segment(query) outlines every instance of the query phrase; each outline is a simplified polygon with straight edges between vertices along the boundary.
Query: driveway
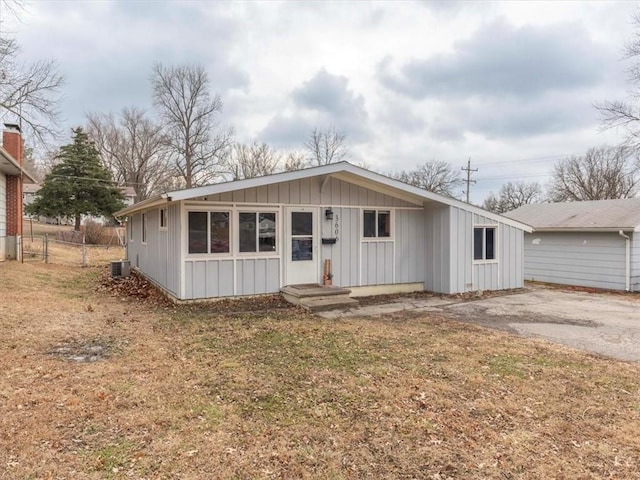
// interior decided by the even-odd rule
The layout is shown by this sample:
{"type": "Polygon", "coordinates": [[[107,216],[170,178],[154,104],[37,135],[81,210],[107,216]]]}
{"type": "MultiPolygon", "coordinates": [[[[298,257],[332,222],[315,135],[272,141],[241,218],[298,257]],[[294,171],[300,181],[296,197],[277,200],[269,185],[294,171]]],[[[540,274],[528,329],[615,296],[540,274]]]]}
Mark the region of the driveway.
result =
{"type": "Polygon", "coordinates": [[[571,292],[552,288],[532,287],[521,293],[469,300],[444,297],[418,298],[399,298],[387,304],[359,307],[341,312],[326,312],[321,315],[330,318],[345,316],[382,316],[404,312],[436,312],[445,314],[459,320],[526,336],[543,338],[557,343],[623,360],[640,361],[640,297],[600,293],[571,292]]]}

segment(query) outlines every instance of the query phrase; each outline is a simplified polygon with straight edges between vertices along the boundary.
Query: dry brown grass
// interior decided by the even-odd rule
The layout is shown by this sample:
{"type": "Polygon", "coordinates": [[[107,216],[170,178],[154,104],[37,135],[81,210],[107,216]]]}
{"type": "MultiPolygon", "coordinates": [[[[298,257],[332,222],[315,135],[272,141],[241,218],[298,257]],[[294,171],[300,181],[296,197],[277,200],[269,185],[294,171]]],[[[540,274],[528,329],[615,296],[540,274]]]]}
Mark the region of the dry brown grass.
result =
{"type": "Polygon", "coordinates": [[[14,262],[0,264],[0,478],[285,478],[556,479],[640,478],[640,366],[604,359],[559,347],[430,316],[328,321],[290,308],[267,313],[219,313],[215,305],[179,306],[155,305],[95,291],[100,270],[14,262]],[[55,353],[60,346],[104,345],[108,358],[92,363],[72,362],[55,353]]]}
{"type": "MultiPolygon", "coordinates": [[[[122,259],[126,257],[126,251],[124,247],[114,245],[110,246],[96,245],[85,245],[85,253],[83,257],[83,246],[79,244],[68,243],[55,240],[55,237],[50,237],[48,241],[48,263],[73,266],[100,266],[112,261],[122,259]]],[[[43,237],[34,236],[33,239],[28,235],[23,238],[23,254],[25,262],[43,262],[44,241],[43,237]]]]}

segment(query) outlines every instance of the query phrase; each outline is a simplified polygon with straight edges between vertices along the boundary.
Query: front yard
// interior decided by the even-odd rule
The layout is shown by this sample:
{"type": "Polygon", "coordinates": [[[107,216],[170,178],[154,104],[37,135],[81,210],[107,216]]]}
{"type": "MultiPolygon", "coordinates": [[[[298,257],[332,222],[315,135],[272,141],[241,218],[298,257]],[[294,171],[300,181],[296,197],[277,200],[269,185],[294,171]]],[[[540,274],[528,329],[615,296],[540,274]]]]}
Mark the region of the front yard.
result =
{"type": "Polygon", "coordinates": [[[537,340],[524,339],[435,316],[395,316],[384,319],[324,320],[273,300],[182,306],[118,295],[98,286],[104,270],[6,261],[0,265],[0,478],[169,478],[394,478],[441,479],[640,478],[640,365],[595,357],[537,340]]]}

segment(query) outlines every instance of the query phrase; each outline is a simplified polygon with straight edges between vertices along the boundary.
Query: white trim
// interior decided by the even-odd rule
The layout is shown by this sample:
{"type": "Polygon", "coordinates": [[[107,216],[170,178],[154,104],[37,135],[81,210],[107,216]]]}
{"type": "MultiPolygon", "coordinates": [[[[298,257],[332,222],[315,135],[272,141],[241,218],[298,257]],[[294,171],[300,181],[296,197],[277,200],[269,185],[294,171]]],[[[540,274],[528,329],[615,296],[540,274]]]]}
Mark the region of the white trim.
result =
{"type": "Polygon", "coordinates": [[[181,239],[180,258],[180,299],[185,299],[186,295],[186,257],[188,250],[188,225],[186,213],[186,207],[185,202],[180,202],[180,206],[179,211],[181,231],[180,234],[181,239]]]}
{"type": "Polygon", "coordinates": [[[392,207],[362,207],[359,212],[360,216],[360,242],[395,242],[395,209],[392,207]],[[365,210],[373,210],[376,214],[375,220],[376,236],[372,237],[364,237],[364,214],[365,210]],[[390,216],[390,236],[386,237],[382,237],[378,236],[378,211],[388,211],[390,216]]]}
{"type": "Polygon", "coordinates": [[[499,263],[499,248],[500,224],[486,224],[472,224],[472,238],[471,242],[472,248],[472,255],[471,257],[474,265],[480,265],[495,264],[499,263]],[[475,228],[484,228],[482,251],[484,257],[486,253],[486,229],[495,229],[494,238],[494,259],[484,259],[475,260],[475,228]]]}

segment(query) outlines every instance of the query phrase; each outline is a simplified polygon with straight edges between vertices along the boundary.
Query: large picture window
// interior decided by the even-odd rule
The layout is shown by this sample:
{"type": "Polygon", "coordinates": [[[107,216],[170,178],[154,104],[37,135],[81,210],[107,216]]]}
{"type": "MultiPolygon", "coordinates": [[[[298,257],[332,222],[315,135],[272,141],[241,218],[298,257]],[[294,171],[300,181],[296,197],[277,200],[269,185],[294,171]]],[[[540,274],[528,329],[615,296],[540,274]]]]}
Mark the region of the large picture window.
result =
{"type": "Polygon", "coordinates": [[[387,238],[391,237],[391,212],[388,210],[363,210],[363,237],[368,238],[387,238]]]}
{"type": "Polygon", "coordinates": [[[474,241],[473,245],[474,253],[474,260],[480,261],[485,260],[496,260],[496,227],[474,227],[474,241]]]}
{"type": "Polygon", "coordinates": [[[258,252],[276,252],[276,212],[239,212],[239,251],[243,253],[258,252]]]}
{"type": "Polygon", "coordinates": [[[230,212],[215,211],[217,212],[188,212],[188,252],[191,254],[208,253],[230,253],[230,212]]]}

